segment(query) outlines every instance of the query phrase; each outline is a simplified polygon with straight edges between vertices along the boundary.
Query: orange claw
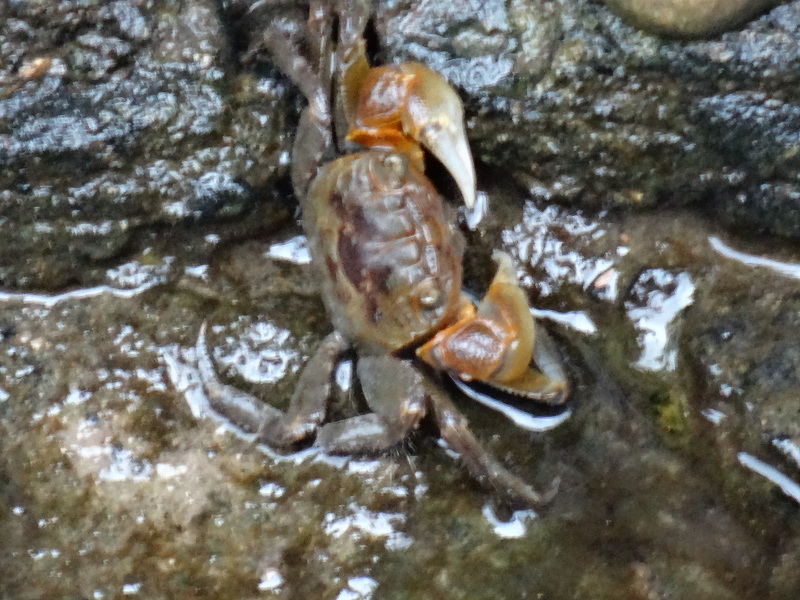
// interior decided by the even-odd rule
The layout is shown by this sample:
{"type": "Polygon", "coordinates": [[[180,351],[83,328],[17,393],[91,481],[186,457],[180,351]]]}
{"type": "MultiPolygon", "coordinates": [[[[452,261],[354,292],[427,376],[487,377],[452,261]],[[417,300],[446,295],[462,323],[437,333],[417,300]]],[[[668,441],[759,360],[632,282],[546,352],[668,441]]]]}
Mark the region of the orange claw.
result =
{"type": "Polygon", "coordinates": [[[419,169],[423,169],[423,147],[430,151],[450,172],[457,184],[468,208],[474,207],[476,191],[474,166],[464,129],[462,103],[457,94],[442,76],[424,65],[412,62],[369,68],[363,55],[351,58],[344,75],[344,105],[349,126],[347,140],[372,148],[383,148],[402,153],[419,169]]]}
{"type": "Polygon", "coordinates": [[[462,307],[458,320],[452,325],[441,331],[416,351],[422,360],[438,369],[444,370],[464,381],[476,381],[488,384],[504,392],[546,402],[559,403],[566,399],[567,391],[566,377],[558,359],[546,348],[535,348],[535,325],[524,292],[519,287],[510,257],[503,252],[495,251],[493,257],[498,264],[498,270],[478,308],[462,307]],[[531,367],[532,362],[539,368],[531,367]]]}

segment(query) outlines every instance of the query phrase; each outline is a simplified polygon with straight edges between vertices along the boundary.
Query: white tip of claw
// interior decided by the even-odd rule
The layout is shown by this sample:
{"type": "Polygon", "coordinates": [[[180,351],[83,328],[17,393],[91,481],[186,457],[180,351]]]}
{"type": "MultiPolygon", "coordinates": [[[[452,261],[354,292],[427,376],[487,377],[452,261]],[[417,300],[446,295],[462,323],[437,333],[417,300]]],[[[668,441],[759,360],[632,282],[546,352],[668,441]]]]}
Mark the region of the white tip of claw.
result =
{"type": "Polygon", "coordinates": [[[514,264],[512,259],[510,255],[504,251],[498,249],[494,249],[492,253],[492,259],[498,266],[498,271],[509,271],[513,272],[514,268],[514,264]]]}

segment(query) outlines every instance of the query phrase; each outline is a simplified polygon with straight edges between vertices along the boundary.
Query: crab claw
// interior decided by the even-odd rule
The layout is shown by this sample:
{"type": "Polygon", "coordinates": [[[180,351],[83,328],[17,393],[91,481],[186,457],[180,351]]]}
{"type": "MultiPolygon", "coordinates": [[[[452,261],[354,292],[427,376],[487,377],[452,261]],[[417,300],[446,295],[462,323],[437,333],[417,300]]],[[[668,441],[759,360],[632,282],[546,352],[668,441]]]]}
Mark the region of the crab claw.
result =
{"type": "Polygon", "coordinates": [[[519,287],[510,257],[505,253],[496,251],[493,257],[498,264],[498,270],[477,310],[462,310],[459,318],[453,325],[441,331],[417,350],[417,355],[428,364],[446,371],[465,382],[476,381],[487,384],[505,393],[524,398],[555,404],[565,402],[568,392],[568,386],[563,368],[555,350],[546,338],[542,343],[536,344],[535,325],[524,292],[519,287]]]}
{"type": "Polygon", "coordinates": [[[451,174],[459,188],[466,206],[471,209],[475,205],[476,185],[475,171],[464,127],[463,106],[459,96],[443,77],[429,68],[419,63],[402,63],[399,69],[413,78],[402,115],[403,131],[413,139],[417,140],[439,160],[451,174]]]}
{"type": "Polygon", "coordinates": [[[353,64],[343,78],[344,96],[346,100],[349,125],[347,139],[369,147],[382,147],[406,154],[416,166],[422,167],[421,145],[433,154],[447,169],[460,189],[466,206],[471,209],[475,205],[476,189],[476,175],[464,127],[463,106],[458,95],[442,76],[422,64],[409,62],[364,70],[364,60],[353,64]]]}

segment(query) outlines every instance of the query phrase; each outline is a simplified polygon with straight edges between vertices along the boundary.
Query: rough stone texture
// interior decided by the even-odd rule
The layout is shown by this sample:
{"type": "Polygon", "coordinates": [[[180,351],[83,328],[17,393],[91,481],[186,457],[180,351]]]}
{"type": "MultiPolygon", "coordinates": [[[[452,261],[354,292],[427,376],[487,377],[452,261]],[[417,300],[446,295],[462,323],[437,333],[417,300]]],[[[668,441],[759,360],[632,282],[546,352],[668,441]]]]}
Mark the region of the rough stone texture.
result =
{"type": "Polygon", "coordinates": [[[767,269],[746,269],[729,262],[718,275],[710,277],[698,298],[684,333],[685,358],[696,370],[697,397],[701,400],[697,408],[710,408],[719,412],[723,420],[721,430],[714,436],[732,459],[731,445],[752,449],[764,446],[772,457],[791,472],[800,465],[788,455],[782,456],[780,446],[786,441],[800,448],[800,406],[796,400],[800,391],[800,348],[794,332],[800,324],[800,303],[792,281],[767,269]]]}
{"type": "Polygon", "coordinates": [[[0,7],[0,236],[6,241],[0,249],[0,282],[7,287],[56,288],[64,283],[87,278],[83,268],[118,256],[137,230],[214,215],[236,215],[251,206],[286,163],[285,116],[279,109],[285,102],[285,88],[273,79],[239,71],[216,3],[201,0],[183,3],[119,0],[112,2],[4,2],[0,7]]]}
{"type": "Polygon", "coordinates": [[[606,9],[590,2],[556,1],[538,3],[473,2],[462,5],[431,2],[414,3],[398,0],[386,4],[378,14],[378,29],[385,44],[383,55],[391,60],[416,59],[434,65],[467,93],[470,133],[483,181],[511,177],[541,200],[599,207],[628,207],[696,203],[714,207],[732,224],[792,238],[800,236],[796,215],[799,171],[798,153],[797,99],[800,68],[800,6],[796,1],[777,8],[739,30],[705,42],[682,43],[647,35],[621,22],[606,9]],[[483,42],[457,45],[456,40],[476,38],[483,42]]]}
{"type": "MultiPolygon", "coordinates": [[[[381,60],[416,57],[446,73],[464,91],[472,145],[490,212],[467,242],[466,284],[480,291],[491,275],[490,251],[500,247],[513,256],[533,306],[558,312],[545,324],[563,349],[574,388],[571,419],[551,433],[525,432],[481,406],[456,397],[480,440],[512,470],[540,488],[560,476],[560,493],[540,515],[511,514],[465,474],[424,427],[408,447],[372,460],[274,455],[239,439],[207,414],[193,367],[196,332],[207,321],[210,347],[223,379],[284,407],[301,364],[330,327],[303,262],[281,254],[298,234],[285,171],[289,142],[299,106],[292,88],[257,47],[265,19],[302,13],[284,2],[0,2],[0,574],[0,598],[409,598],[659,598],[796,600],[800,541],[797,503],[737,459],[745,451],[798,481],[800,444],[797,258],[800,2],[787,3],[738,30],[704,42],[668,41],[635,31],[600,3],[580,0],[469,2],[387,0],[376,3],[375,39],[381,60]],[[498,527],[492,514],[512,521],[498,527]]],[[[346,416],[358,411],[357,395],[339,386],[334,415],[346,416]]]]}

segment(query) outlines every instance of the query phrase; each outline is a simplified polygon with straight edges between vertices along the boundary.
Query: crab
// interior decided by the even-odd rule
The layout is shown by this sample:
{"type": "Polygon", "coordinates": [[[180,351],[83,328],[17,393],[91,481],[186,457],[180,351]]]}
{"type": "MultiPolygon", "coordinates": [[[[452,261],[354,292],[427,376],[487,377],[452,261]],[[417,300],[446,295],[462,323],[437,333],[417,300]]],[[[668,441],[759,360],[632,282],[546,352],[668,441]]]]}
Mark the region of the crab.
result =
{"type": "Polygon", "coordinates": [[[511,502],[533,507],[549,499],[511,472],[481,446],[443,385],[443,373],[463,382],[477,382],[519,398],[554,404],[564,403],[569,391],[564,369],[550,342],[538,336],[525,294],[519,286],[510,256],[496,251],[497,272],[481,302],[476,303],[462,291],[463,238],[456,225],[454,213],[424,173],[424,154],[430,151],[452,175],[468,208],[474,204],[476,179],[463,122],[463,109],[459,96],[442,77],[424,65],[410,62],[374,67],[367,61],[363,34],[369,15],[367,1],[311,2],[307,44],[312,56],[301,55],[296,29],[280,21],[272,22],[263,39],[276,65],[294,81],[308,100],[293,147],[292,182],[299,200],[314,273],[333,326],[302,371],[286,413],[219,380],[205,344],[205,325],[196,345],[201,380],[215,410],[255,434],[255,440],[278,449],[293,449],[308,441],[330,454],[374,454],[401,444],[426,415],[432,417],[443,440],[459,454],[473,476],[511,502]],[[327,421],[333,371],[346,352],[357,354],[356,372],[369,412],[334,422],[327,421]]]}

